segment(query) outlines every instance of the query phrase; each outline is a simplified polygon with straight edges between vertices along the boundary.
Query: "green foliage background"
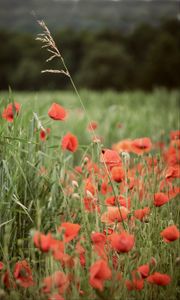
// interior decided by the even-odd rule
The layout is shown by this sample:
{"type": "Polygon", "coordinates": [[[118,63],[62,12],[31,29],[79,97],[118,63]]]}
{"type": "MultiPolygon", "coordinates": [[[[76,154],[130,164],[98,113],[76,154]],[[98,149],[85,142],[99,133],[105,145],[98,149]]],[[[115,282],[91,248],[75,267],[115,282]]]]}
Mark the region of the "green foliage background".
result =
{"type": "MultiPolygon", "coordinates": [[[[162,23],[159,27],[143,24],[139,26],[132,32],[127,34],[123,33],[118,30],[101,30],[93,32],[87,31],[74,31],[71,29],[65,29],[54,34],[55,41],[62,54],[75,81],[79,87],[97,90],[109,89],[120,90],[130,90],[141,89],[148,90],[158,87],[164,87],[171,89],[180,87],[180,78],[179,74],[180,66],[180,23],[176,20],[170,20],[162,23]]],[[[35,39],[35,35],[28,33],[18,33],[1,30],[0,33],[1,46],[0,57],[0,89],[7,89],[9,85],[15,90],[64,89],[69,88],[68,81],[62,75],[58,76],[57,75],[41,74],[41,70],[49,68],[62,68],[56,60],[51,63],[46,64],[45,61],[49,55],[46,52],[35,39]]]]}

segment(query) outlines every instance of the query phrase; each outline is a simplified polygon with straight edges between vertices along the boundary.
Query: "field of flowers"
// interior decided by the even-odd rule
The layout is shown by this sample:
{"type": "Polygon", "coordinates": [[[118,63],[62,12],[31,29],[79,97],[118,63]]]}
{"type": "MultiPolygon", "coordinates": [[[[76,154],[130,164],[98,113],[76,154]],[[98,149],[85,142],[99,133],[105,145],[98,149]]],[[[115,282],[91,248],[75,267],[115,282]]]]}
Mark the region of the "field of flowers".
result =
{"type": "Polygon", "coordinates": [[[156,90],[152,93],[134,92],[117,93],[110,91],[99,93],[84,90],[80,93],[83,103],[79,102],[75,94],[71,92],[11,93],[0,93],[0,249],[0,299],[5,300],[64,300],[125,300],[162,299],[175,300],[180,298],[180,257],[179,248],[180,227],[179,223],[180,217],[179,194],[180,163],[179,92],[168,92],[164,90],[156,90]]]}

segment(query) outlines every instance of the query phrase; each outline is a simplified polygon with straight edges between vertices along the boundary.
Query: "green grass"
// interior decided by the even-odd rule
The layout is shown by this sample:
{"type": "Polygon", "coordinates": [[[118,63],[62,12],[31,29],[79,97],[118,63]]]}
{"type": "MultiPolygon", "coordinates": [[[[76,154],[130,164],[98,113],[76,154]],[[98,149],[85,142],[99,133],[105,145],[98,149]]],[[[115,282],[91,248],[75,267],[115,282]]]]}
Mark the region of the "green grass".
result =
{"type": "MultiPolygon", "coordinates": [[[[103,136],[104,141],[104,145],[110,147],[115,142],[123,138],[135,138],[143,136],[150,136],[154,141],[158,141],[163,136],[167,137],[169,131],[175,128],[178,128],[178,124],[180,103],[180,92],[167,92],[164,90],[157,90],[153,93],[135,92],[132,93],[126,92],[120,94],[111,91],[99,93],[86,91],[82,91],[81,95],[90,119],[96,120],[99,124],[98,134],[103,136]],[[121,129],[116,127],[119,123],[123,124],[121,129]]],[[[67,129],[77,134],[81,142],[85,143],[89,142],[89,137],[86,130],[87,122],[88,124],[87,116],[84,112],[76,96],[73,92],[54,92],[24,93],[13,93],[14,99],[23,104],[23,110],[27,117],[27,112],[28,110],[29,122],[32,117],[32,112],[37,112],[40,118],[45,121],[44,125],[51,126],[53,123],[53,130],[59,130],[58,135],[61,135],[62,131],[67,129]],[[47,118],[47,111],[52,102],[57,102],[65,106],[69,111],[69,116],[67,122],[60,124],[55,124],[47,118]]],[[[7,97],[8,93],[1,93],[1,99],[7,97]]]]}
{"type": "MultiPolygon", "coordinates": [[[[92,138],[87,129],[88,119],[98,121],[97,135],[102,137],[103,141],[101,147],[110,148],[112,144],[127,138],[134,139],[142,137],[150,137],[154,143],[161,141],[169,145],[169,131],[179,129],[179,107],[180,93],[176,91],[170,92],[163,90],[157,90],[152,93],[134,92],[126,92],[119,94],[111,91],[99,93],[84,90],[80,93],[87,111],[83,111],[75,95],[71,92],[56,92],[24,93],[14,92],[10,97],[23,105],[19,116],[10,124],[1,118],[0,140],[0,261],[4,261],[5,269],[9,270],[13,278],[13,266],[18,260],[27,259],[31,267],[36,285],[27,289],[18,286],[14,289],[8,289],[4,287],[1,274],[1,289],[5,291],[4,299],[49,299],[40,292],[43,278],[51,274],[56,270],[60,270],[72,276],[71,286],[64,296],[65,299],[110,299],[114,300],[127,299],[177,299],[180,292],[178,284],[178,267],[177,263],[179,246],[178,241],[167,244],[163,242],[159,233],[169,225],[174,224],[178,225],[180,214],[177,197],[160,208],[153,207],[153,194],[159,191],[159,183],[164,177],[163,172],[160,177],[155,169],[149,173],[147,164],[146,156],[138,157],[132,154],[132,166],[136,167],[140,163],[145,171],[143,176],[139,170],[136,176],[144,184],[146,192],[143,197],[139,202],[139,186],[133,191],[128,191],[132,203],[131,216],[135,209],[147,206],[152,210],[147,222],[136,221],[135,228],[131,227],[131,222],[125,221],[125,229],[135,235],[136,239],[135,247],[128,253],[117,255],[110,251],[108,258],[108,263],[113,272],[112,280],[106,282],[104,292],[98,292],[89,285],[89,267],[99,258],[91,246],[90,234],[94,231],[101,232],[107,227],[101,222],[99,213],[85,211],[83,204],[85,182],[89,176],[98,190],[97,195],[101,208],[101,213],[107,209],[103,201],[108,197],[101,194],[99,187],[103,180],[92,170],[88,172],[84,163],[84,157],[88,154],[101,170],[99,146],[92,142],[92,138]],[[52,255],[42,253],[34,247],[32,238],[33,230],[38,230],[44,233],[51,231],[57,239],[61,239],[56,230],[62,222],[69,222],[81,224],[81,229],[78,239],[86,250],[86,267],[82,269],[76,258],[76,266],[70,269],[53,260],[52,255]],[[152,286],[146,283],[142,291],[127,291],[124,280],[130,277],[130,273],[141,264],[148,263],[154,256],[158,265],[152,270],[172,275],[172,283],[166,287],[152,286]],[[61,151],[61,138],[68,130],[77,136],[79,141],[79,149],[75,154],[61,151]],[[49,119],[47,112],[52,102],[58,102],[68,110],[68,119],[64,122],[60,122],[49,119]],[[36,112],[43,126],[51,128],[49,139],[45,142],[40,141],[36,122],[32,112],[36,112]],[[75,165],[81,165],[84,171],[83,175],[79,175],[73,170],[75,165]],[[112,261],[113,254],[117,256],[118,264],[117,270],[113,268],[112,261]],[[119,282],[115,279],[117,271],[123,273],[123,280],[119,282]],[[77,286],[77,280],[85,294],[79,297],[77,286]],[[74,178],[78,183],[78,188],[71,185],[74,178]],[[39,173],[43,166],[47,169],[45,173],[39,173]],[[120,123],[121,127],[116,126],[120,123]]],[[[159,150],[153,150],[147,156],[157,158],[161,171],[166,169],[163,156],[159,150]]],[[[66,253],[73,257],[78,257],[75,253],[76,239],[66,246],[66,253]]],[[[4,92],[0,93],[1,113],[9,100],[9,93],[4,92]]],[[[119,193],[119,184],[110,181],[115,193],[119,193]]],[[[178,182],[174,178],[172,186],[177,186],[178,182]]]]}

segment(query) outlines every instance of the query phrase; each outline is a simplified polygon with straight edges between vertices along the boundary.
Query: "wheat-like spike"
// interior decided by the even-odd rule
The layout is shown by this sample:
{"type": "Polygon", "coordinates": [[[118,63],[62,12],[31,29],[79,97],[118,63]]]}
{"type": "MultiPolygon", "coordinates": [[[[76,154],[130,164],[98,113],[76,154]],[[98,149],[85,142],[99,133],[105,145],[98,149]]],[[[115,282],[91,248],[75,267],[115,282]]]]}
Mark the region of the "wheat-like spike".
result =
{"type": "Polygon", "coordinates": [[[41,73],[54,73],[63,74],[69,77],[69,73],[64,70],[59,70],[49,69],[45,69],[47,70],[42,70],[41,73]]]}
{"type": "Polygon", "coordinates": [[[46,62],[48,62],[52,60],[57,56],[55,55],[52,56],[47,59],[46,58],[46,62]]]}

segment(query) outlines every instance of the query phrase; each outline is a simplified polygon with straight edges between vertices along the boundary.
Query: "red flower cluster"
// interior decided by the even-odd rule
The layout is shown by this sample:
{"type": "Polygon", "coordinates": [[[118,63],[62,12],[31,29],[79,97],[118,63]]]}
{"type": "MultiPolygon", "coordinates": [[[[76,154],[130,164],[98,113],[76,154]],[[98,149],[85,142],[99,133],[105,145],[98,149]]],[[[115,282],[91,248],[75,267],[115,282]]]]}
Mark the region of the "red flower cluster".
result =
{"type": "Polygon", "coordinates": [[[8,105],[4,110],[2,114],[2,118],[3,118],[9,122],[13,122],[14,121],[14,117],[19,114],[21,106],[18,102],[16,102],[12,103],[8,104],[8,105]]]}

